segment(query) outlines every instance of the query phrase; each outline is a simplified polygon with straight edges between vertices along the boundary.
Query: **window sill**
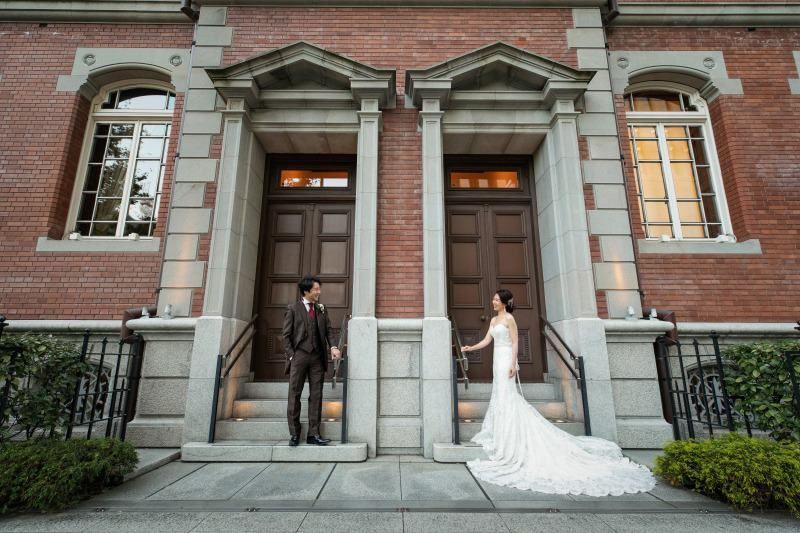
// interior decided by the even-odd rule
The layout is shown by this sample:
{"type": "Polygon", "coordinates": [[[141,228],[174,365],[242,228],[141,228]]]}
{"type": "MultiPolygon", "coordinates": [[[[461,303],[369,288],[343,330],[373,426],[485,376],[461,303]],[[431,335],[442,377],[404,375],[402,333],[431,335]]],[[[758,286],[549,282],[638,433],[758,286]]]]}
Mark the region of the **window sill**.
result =
{"type": "Polygon", "coordinates": [[[673,240],[665,242],[655,240],[639,239],[638,244],[639,254],[707,254],[711,255],[722,254],[741,254],[762,255],[760,243],[759,239],[750,239],[746,241],[733,243],[729,242],[701,241],[679,241],[673,240]]]}
{"type": "Polygon", "coordinates": [[[46,237],[39,237],[36,249],[37,252],[109,252],[118,253],[131,252],[156,253],[160,251],[161,238],[157,237],[136,240],[124,239],[99,239],[87,238],[79,240],[62,240],[50,239],[46,237]]]}

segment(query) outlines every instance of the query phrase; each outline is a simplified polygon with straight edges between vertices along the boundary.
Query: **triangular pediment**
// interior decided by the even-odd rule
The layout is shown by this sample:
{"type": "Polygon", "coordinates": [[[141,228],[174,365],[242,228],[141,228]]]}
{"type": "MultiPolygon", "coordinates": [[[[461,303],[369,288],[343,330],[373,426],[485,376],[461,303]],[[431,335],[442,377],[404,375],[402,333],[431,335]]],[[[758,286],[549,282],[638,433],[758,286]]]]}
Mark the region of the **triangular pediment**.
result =
{"type": "Polygon", "coordinates": [[[577,69],[503,42],[498,42],[448,60],[426,69],[415,69],[406,71],[406,93],[418,108],[423,98],[434,97],[438,94],[444,109],[457,92],[463,95],[460,105],[478,107],[489,104],[488,100],[508,100],[508,105],[531,106],[534,101],[545,103],[561,97],[568,98],[571,93],[576,97],[584,91],[595,72],[577,69]]]}
{"type": "Polygon", "coordinates": [[[379,98],[381,107],[395,107],[395,71],[391,69],[378,69],[305,41],[300,41],[228,66],[219,68],[205,68],[218,91],[227,102],[227,97],[244,97],[252,107],[289,106],[301,101],[307,104],[312,101],[318,106],[325,106],[326,102],[339,105],[350,96],[351,103],[358,104],[362,97],[379,98]]]}

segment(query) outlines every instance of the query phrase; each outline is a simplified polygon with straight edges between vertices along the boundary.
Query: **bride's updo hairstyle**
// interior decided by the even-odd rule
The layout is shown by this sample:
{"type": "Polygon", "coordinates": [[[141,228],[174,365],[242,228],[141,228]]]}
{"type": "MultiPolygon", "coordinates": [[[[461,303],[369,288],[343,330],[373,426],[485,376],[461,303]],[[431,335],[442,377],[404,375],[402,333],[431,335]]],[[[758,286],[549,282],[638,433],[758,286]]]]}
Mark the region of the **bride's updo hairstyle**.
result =
{"type": "Polygon", "coordinates": [[[513,300],[513,296],[511,292],[505,289],[501,289],[496,292],[500,300],[505,306],[505,310],[509,313],[513,313],[515,306],[513,300]]]}

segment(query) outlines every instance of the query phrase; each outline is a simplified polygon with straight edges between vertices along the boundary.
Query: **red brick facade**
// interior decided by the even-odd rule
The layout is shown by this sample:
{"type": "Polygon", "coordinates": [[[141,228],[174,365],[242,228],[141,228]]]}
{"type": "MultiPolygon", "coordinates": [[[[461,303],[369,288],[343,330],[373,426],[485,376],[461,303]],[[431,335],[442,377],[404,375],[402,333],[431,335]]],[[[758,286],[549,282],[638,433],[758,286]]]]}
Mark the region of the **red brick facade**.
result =
{"type": "MultiPolygon", "coordinates": [[[[35,251],[39,236],[61,239],[64,233],[89,112],[89,101],[75,93],[55,91],[58,76],[70,74],[78,47],[187,48],[192,36],[192,26],[144,25],[129,26],[92,24],[18,24],[0,23],[0,47],[3,57],[0,90],[0,175],[0,266],[3,281],[0,285],[0,313],[10,319],[119,319],[124,309],[154,303],[160,268],[160,253],[48,253],[35,251]]],[[[172,167],[168,165],[160,218],[165,221],[172,167]]],[[[178,123],[175,119],[172,131],[171,150],[173,157],[178,135],[178,123]]],[[[164,226],[160,223],[155,235],[162,236],[164,226]]]]}
{"type": "MultiPolygon", "coordinates": [[[[759,239],[763,255],[639,255],[638,261],[645,306],[675,311],[679,321],[777,322],[797,320],[799,315],[800,273],[797,268],[800,258],[800,157],[797,149],[800,136],[800,96],[791,94],[787,79],[799,77],[792,52],[800,48],[800,38],[794,29],[764,29],[724,28],[704,29],[614,28],[606,35],[612,50],[696,50],[723,51],[728,77],[741,80],[744,95],[721,95],[709,107],[733,229],[738,241],[759,239]]],[[[631,156],[627,139],[622,101],[619,97],[617,108],[621,118],[626,162],[630,170],[631,156]]],[[[635,204],[631,207],[636,238],[643,238],[639,208],[635,204]]],[[[629,191],[632,197],[636,194],[633,173],[627,173],[629,191]]]]}
{"type": "MultiPolygon", "coordinates": [[[[192,25],[36,24],[0,24],[2,57],[0,92],[0,208],[0,313],[11,319],[119,318],[125,308],[154,303],[160,269],[161,253],[36,253],[38,237],[63,237],[89,111],[89,101],[75,93],[55,91],[58,75],[70,75],[77,47],[190,48],[192,25]]],[[[792,52],[800,49],[800,38],[794,29],[611,28],[606,32],[611,50],[722,50],[729,78],[741,79],[745,95],[721,95],[709,108],[734,232],[739,240],[759,239],[763,255],[637,255],[645,306],[675,310],[679,321],[731,321],[754,322],[795,321],[798,317],[800,245],[800,96],[791,95],[787,78],[799,78],[792,52]]],[[[423,316],[422,194],[421,136],[418,130],[418,111],[405,107],[405,70],[425,68],[499,40],[576,68],[578,54],[567,46],[566,30],[573,27],[572,9],[505,9],[229,8],[226,25],[233,28],[233,44],[223,52],[224,66],[303,40],[378,68],[397,69],[397,109],[384,111],[379,148],[377,279],[377,317],[416,318],[423,316]]],[[[173,164],[168,165],[156,237],[164,234],[173,164]]],[[[171,162],[177,145],[182,98],[179,93],[170,143],[171,162]]],[[[617,98],[627,169],[631,169],[622,102],[617,98]]],[[[204,290],[193,291],[192,315],[202,315],[204,290]]],[[[199,261],[208,261],[211,235],[200,238],[199,261]]],[[[631,205],[636,239],[643,238],[637,205],[631,205]]],[[[607,317],[605,293],[596,291],[599,316],[607,317]]],[[[207,185],[205,207],[214,208],[216,185],[207,185]]],[[[601,261],[598,238],[589,238],[593,262],[601,261]]],[[[213,140],[211,158],[220,157],[221,134],[213,140]]],[[[591,187],[585,187],[587,209],[595,206],[591,187]]],[[[631,197],[636,197],[632,171],[626,171],[631,197]]],[[[589,158],[584,138],[580,141],[581,157],[589,158]]]]}

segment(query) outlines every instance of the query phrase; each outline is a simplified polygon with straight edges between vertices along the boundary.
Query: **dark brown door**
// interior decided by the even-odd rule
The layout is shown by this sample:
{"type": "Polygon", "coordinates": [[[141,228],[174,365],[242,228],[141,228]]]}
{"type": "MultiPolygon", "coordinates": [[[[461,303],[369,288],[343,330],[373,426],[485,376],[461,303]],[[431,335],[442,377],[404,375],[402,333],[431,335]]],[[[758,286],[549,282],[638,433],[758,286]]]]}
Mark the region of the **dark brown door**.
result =
{"type": "MultiPolygon", "coordinates": [[[[473,205],[464,204],[448,205],[446,211],[448,246],[448,302],[450,314],[456,321],[464,344],[474,345],[486,335],[493,312],[491,301],[497,289],[506,289],[512,292],[517,308],[514,313],[519,333],[519,349],[520,379],[524,381],[542,381],[544,369],[540,335],[538,331],[539,296],[537,292],[533,229],[530,203],[514,204],[504,202],[495,204],[473,205]]],[[[489,383],[492,379],[492,345],[486,348],[468,353],[470,381],[489,383]]]]}
{"type": "MultiPolygon", "coordinates": [[[[320,300],[328,312],[337,337],[344,314],[348,312],[351,304],[353,209],[353,202],[321,203],[282,203],[267,206],[265,233],[261,247],[259,287],[257,309],[259,316],[251,367],[257,380],[286,380],[284,373],[285,357],[281,333],[286,305],[300,300],[297,282],[305,274],[315,274],[322,280],[322,292],[320,300]]],[[[333,370],[329,364],[329,374],[333,370]]]]}

